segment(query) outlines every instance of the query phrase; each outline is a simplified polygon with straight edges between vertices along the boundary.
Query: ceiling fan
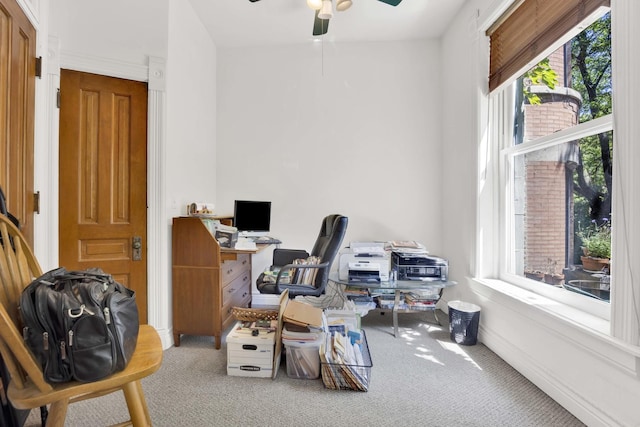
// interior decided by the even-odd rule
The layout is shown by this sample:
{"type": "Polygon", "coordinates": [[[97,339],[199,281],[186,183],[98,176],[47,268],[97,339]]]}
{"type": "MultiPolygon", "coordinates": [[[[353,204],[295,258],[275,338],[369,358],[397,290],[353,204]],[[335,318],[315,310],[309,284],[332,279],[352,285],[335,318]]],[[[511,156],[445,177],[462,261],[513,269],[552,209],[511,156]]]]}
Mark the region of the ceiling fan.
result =
{"type": "MultiPolygon", "coordinates": [[[[332,16],[333,4],[335,1],[335,7],[336,11],[344,11],[350,8],[352,4],[352,0],[307,0],[307,4],[311,9],[315,11],[315,15],[312,34],[315,36],[326,34],[328,30],[329,21],[332,16]]],[[[403,0],[377,0],[392,6],[397,6],[403,0]]],[[[256,2],[260,0],[248,0],[251,2],[256,2]]]]}

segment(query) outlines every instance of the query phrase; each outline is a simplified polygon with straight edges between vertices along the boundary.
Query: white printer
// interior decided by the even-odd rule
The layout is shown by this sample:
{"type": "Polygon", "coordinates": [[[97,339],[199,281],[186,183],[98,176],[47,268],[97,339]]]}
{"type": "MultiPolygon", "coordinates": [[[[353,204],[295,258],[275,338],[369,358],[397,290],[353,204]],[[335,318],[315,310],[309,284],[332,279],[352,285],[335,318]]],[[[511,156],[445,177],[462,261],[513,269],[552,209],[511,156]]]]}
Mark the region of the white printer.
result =
{"type": "Polygon", "coordinates": [[[339,277],[341,281],[368,282],[372,282],[389,281],[390,257],[389,252],[385,251],[384,242],[351,242],[349,247],[341,251],[339,261],[339,277]]]}

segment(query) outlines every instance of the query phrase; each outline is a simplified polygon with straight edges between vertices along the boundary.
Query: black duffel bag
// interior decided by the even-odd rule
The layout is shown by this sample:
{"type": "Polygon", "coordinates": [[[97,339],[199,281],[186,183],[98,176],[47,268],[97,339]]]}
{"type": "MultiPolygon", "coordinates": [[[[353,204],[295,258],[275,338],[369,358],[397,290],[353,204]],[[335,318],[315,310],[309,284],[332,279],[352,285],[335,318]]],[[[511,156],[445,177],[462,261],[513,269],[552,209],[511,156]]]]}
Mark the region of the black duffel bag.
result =
{"type": "Polygon", "coordinates": [[[97,268],[80,271],[68,271],[62,267],[45,273],[26,287],[21,295],[20,310],[24,326],[23,335],[26,343],[41,364],[45,380],[51,383],[59,383],[73,380],[88,382],[99,380],[125,368],[135,349],[139,327],[139,318],[134,292],[116,281],[108,274],[97,268]]]}

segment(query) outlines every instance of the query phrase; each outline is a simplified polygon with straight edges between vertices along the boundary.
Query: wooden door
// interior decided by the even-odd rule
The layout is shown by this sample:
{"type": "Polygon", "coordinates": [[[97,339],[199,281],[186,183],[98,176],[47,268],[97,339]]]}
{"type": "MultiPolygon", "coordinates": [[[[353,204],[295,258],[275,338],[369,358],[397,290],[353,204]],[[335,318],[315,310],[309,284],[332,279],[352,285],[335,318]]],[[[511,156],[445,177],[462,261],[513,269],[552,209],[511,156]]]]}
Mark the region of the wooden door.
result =
{"type": "Polygon", "coordinates": [[[59,215],[59,264],[69,269],[82,269],[98,267],[135,292],[142,324],[147,322],[146,199],[147,87],[144,83],[61,69],[59,215]]]}
{"type": "Polygon", "coordinates": [[[22,231],[30,245],[33,246],[34,178],[33,157],[35,96],[35,69],[36,31],[18,4],[15,0],[0,0],[0,184],[6,196],[8,210],[19,219],[22,231]]]}

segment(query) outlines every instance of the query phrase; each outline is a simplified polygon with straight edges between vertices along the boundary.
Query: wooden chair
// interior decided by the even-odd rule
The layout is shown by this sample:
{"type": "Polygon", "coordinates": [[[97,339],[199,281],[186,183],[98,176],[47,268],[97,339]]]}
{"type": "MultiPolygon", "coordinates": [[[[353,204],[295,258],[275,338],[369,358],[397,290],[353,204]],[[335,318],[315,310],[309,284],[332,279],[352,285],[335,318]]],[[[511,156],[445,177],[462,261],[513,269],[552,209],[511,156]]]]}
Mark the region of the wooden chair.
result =
{"type": "Polygon", "coordinates": [[[0,351],[12,378],[6,395],[16,409],[31,409],[50,405],[46,426],[63,426],[69,404],[91,398],[102,396],[119,390],[123,391],[130,417],[129,422],[118,425],[151,426],[151,422],[140,380],[158,370],[161,364],[163,353],[160,339],[155,329],[148,325],[141,325],[134,355],[125,369],[97,382],[86,383],[72,382],[53,385],[45,382],[40,365],[24,342],[21,335],[22,324],[18,311],[19,300],[22,290],[35,278],[42,274],[41,269],[31,250],[20,232],[5,215],[0,216],[0,351]]]}

